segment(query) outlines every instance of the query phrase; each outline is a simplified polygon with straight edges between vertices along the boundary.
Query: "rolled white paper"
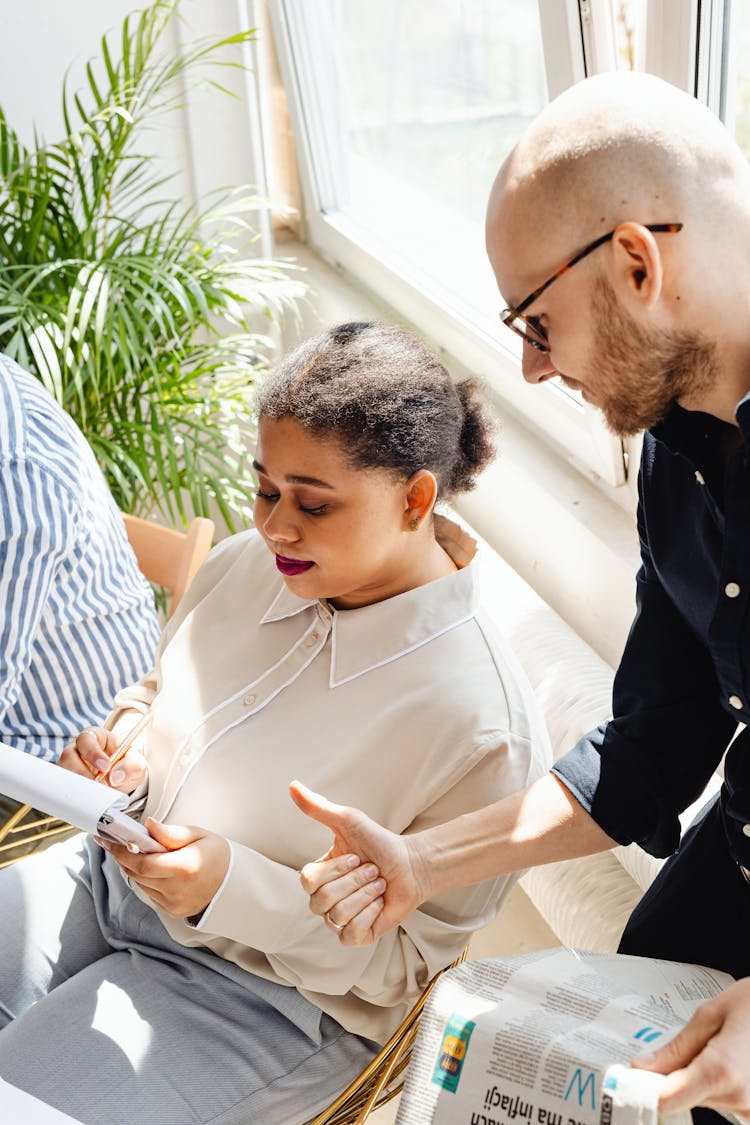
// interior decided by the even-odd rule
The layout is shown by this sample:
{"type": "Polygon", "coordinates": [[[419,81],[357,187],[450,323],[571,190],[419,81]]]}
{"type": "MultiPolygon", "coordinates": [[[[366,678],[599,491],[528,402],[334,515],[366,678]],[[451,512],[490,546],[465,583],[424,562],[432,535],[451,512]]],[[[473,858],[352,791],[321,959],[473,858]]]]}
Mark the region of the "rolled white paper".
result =
{"type": "Polygon", "coordinates": [[[0,793],[6,796],[57,817],[91,834],[96,834],[99,817],[108,810],[121,810],[127,808],[129,797],[108,786],[74,773],[55,764],[24,752],[0,742],[0,793]]]}

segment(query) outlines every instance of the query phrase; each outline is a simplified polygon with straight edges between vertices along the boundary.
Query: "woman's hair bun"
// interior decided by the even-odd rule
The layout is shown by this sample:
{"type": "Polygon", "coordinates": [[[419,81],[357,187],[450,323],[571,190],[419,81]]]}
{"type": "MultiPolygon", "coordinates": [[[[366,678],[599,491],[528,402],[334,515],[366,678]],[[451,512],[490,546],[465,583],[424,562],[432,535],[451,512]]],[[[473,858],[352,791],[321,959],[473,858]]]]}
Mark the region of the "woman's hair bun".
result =
{"type": "Polygon", "coordinates": [[[472,489],[477,475],[492,460],[494,423],[481,397],[476,379],[455,383],[440,360],[418,338],[398,326],[383,323],[351,322],[336,326],[294,349],[262,382],[257,393],[258,415],[274,417],[292,416],[311,431],[332,436],[339,440],[356,467],[386,469],[406,480],[422,467],[435,473],[441,496],[472,489]]]}

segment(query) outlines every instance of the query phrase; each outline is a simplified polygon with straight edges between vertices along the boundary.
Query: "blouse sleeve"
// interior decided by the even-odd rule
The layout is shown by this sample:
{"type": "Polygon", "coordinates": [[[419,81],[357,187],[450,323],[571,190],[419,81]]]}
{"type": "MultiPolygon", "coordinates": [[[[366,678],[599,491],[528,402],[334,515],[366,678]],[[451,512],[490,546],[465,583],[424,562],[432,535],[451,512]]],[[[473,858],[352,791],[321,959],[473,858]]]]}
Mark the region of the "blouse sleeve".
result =
{"type": "MultiPolygon", "coordinates": [[[[473,932],[495,917],[517,876],[507,876],[443,894],[422,904],[401,926],[367,947],[343,947],[321,918],[311,913],[296,870],[272,860],[258,852],[230,841],[233,859],[226,880],[194,929],[202,933],[231,940],[262,951],[278,976],[286,982],[311,992],[342,994],[350,991],[373,1004],[391,1006],[404,1000],[404,993],[415,999],[433,975],[456,958],[466,946],[473,932]]],[[[487,793],[496,792],[498,771],[510,753],[508,734],[491,738],[473,766],[430,808],[426,809],[408,830],[417,832],[428,823],[457,816],[484,803],[487,793]]]]}

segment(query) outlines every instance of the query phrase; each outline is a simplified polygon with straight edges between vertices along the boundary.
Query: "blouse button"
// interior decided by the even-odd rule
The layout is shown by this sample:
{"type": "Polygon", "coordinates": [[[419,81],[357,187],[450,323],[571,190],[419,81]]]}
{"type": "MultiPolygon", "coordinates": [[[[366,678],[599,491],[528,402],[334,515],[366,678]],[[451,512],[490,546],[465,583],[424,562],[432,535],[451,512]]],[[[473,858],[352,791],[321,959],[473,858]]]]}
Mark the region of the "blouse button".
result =
{"type": "Polygon", "coordinates": [[[740,595],[741,589],[739,585],[735,582],[729,582],[725,587],[724,591],[726,596],[729,598],[735,598],[740,595]]]}
{"type": "Polygon", "coordinates": [[[747,824],[743,825],[742,831],[745,836],[750,836],[750,824],[747,824]]]}
{"type": "Polygon", "coordinates": [[[183,767],[189,765],[192,759],[190,752],[184,752],[180,757],[180,763],[183,767]]]}
{"type": "Polygon", "coordinates": [[[256,695],[252,694],[249,694],[244,697],[243,701],[243,705],[247,707],[251,706],[255,703],[256,699],[256,695]]]}
{"type": "Polygon", "coordinates": [[[738,710],[742,709],[743,705],[741,698],[734,694],[730,696],[728,701],[733,708],[738,710]]]}
{"type": "Polygon", "coordinates": [[[311,633],[307,638],[305,642],[307,647],[313,647],[318,643],[319,637],[317,633],[311,633]]]}
{"type": "Polygon", "coordinates": [[[699,485],[705,485],[705,479],[700,471],[695,471],[695,479],[699,485]]]}

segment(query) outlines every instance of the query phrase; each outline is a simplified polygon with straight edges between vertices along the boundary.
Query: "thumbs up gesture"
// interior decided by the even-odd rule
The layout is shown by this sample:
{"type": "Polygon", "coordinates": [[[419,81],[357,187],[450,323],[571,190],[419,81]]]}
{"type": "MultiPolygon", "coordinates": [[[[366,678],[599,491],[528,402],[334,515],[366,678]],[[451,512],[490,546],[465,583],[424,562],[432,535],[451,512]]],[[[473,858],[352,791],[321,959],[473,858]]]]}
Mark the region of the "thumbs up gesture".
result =
{"type": "Polygon", "coordinates": [[[303,889],[310,895],[310,908],[313,913],[324,917],[344,945],[367,945],[403,921],[429,894],[429,864],[420,856],[418,836],[399,836],[382,827],[359,810],[335,804],[295,780],[290,786],[291,797],[301,811],[331,830],[334,837],[332,845],[322,857],[305,865],[300,874],[303,889]]]}

